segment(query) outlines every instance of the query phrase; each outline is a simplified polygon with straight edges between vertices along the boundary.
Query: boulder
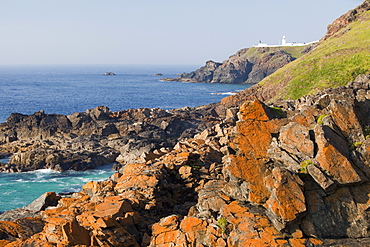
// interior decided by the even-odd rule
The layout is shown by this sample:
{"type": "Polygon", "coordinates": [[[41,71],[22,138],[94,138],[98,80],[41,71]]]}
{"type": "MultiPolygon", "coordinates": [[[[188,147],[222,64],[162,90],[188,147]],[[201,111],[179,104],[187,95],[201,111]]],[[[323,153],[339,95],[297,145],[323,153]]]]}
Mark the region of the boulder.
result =
{"type": "Polygon", "coordinates": [[[315,139],[317,144],[318,150],[316,157],[316,161],[317,161],[321,169],[325,172],[330,176],[332,180],[342,185],[362,182],[367,180],[365,176],[361,170],[351,161],[349,148],[347,142],[334,132],[333,130],[326,126],[317,125],[314,130],[315,134],[315,139]]]}
{"type": "Polygon", "coordinates": [[[104,106],[100,106],[93,109],[85,111],[93,120],[104,120],[109,119],[109,117],[111,113],[108,107],[104,106]]]}
{"type": "Polygon", "coordinates": [[[263,204],[271,194],[265,186],[264,178],[269,172],[264,160],[266,157],[272,138],[271,133],[275,131],[276,126],[269,121],[270,117],[266,108],[261,102],[255,101],[253,102],[247,102],[241,106],[238,116],[240,120],[237,122],[236,129],[237,133],[231,144],[234,149],[236,149],[236,155],[230,155],[230,162],[225,166],[224,171],[226,177],[232,176],[244,180],[248,184],[249,190],[248,199],[252,202],[259,204],[263,204]]]}
{"type": "Polygon", "coordinates": [[[58,202],[61,197],[55,194],[57,193],[54,192],[47,192],[45,193],[35,200],[28,205],[24,207],[24,209],[32,211],[42,211],[51,206],[57,206],[58,202]]]}
{"type": "Polygon", "coordinates": [[[369,213],[365,210],[368,208],[367,202],[368,204],[369,185],[359,186],[360,187],[350,188],[345,187],[340,188],[333,194],[326,197],[322,197],[319,191],[309,191],[306,195],[307,204],[309,205],[307,215],[303,220],[302,225],[302,229],[304,233],[312,236],[314,235],[321,238],[369,238],[369,233],[365,230],[369,224],[367,218],[369,213]],[[342,203],[336,203],[340,201],[342,203]]]}
{"type": "Polygon", "coordinates": [[[301,159],[309,158],[314,156],[314,143],[311,139],[310,134],[308,128],[296,122],[293,122],[281,128],[279,137],[280,143],[280,147],[287,152],[296,156],[301,159]]]}
{"type": "Polygon", "coordinates": [[[3,240],[14,241],[17,239],[26,239],[42,231],[44,226],[44,222],[39,218],[35,217],[35,218],[31,217],[28,217],[24,218],[18,219],[14,221],[0,221],[0,238],[3,240]]]}
{"type": "Polygon", "coordinates": [[[271,193],[270,198],[266,201],[266,205],[268,212],[269,217],[276,228],[276,229],[281,230],[285,228],[287,223],[292,221],[296,219],[299,215],[306,211],[305,197],[303,191],[303,182],[297,175],[293,174],[288,171],[279,169],[280,168],[274,168],[271,175],[266,178],[266,184],[269,189],[271,193]]]}

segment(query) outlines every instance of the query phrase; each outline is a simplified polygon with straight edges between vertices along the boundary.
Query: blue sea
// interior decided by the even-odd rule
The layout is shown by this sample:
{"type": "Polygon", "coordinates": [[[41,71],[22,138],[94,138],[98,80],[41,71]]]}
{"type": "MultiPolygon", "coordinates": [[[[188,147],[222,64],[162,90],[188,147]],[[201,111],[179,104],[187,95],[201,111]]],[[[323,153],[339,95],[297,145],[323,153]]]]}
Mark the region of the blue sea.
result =
{"type": "MultiPolygon", "coordinates": [[[[117,111],[141,107],[169,109],[180,108],[187,106],[193,107],[218,102],[224,97],[248,87],[247,85],[211,84],[198,83],[164,82],[159,79],[166,77],[177,77],[178,73],[195,71],[200,66],[162,65],[53,65],[39,66],[0,66],[0,123],[5,122],[8,116],[14,112],[25,114],[32,114],[43,109],[46,113],[69,114],[76,112],[83,112],[101,105],[108,106],[111,111],[117,111]],[[104,72],[114,72],[116,76],[104,76],[104,72]],[[164,76],[154,76],[158,73],[164,76]]],[[[60,192],[79,191],[82,185],[91,180],[103,180],[107,178],[113,173],[108,165],[97,170],[82,172],[71,171],[62,173],[49,170],[43,170],[16,174],[10,173],[0,173],[0,211],[23,207],[31,202],[45,192],[51,191],[60,192]]]]}

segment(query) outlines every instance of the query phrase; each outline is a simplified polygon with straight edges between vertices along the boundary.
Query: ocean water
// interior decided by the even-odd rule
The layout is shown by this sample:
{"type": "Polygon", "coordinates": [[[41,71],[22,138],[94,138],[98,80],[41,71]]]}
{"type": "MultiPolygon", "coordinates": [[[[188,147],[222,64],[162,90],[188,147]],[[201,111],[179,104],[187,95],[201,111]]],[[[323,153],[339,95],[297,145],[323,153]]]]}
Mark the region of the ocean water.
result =
{"type": "Polygon", "coordinates": [[[219,101],[228,94],[244,89],[249,86],[243,85],[211,84],[196,83],[164,82],[159,79],[163,77],[176,77],[178,73],[194,71],[198,66],[189,66],[117,65],[92,65],[88,66],[78,65],[66,65],[64,66],[0,66],[0,122],[4,122],[9,115],[14,112],[28,114],[43,110],[47,113],[68,114],[75,112],[83,112],[101,105],[107,106],[113,111],[144,107],[168,109],[179,108],[186,106],[194,107],[219,101]],[[104,72],[114,72],[116,76],[103,76],[104,72]],[[157,73],[163,73],[161,77],[153,75],[157,73]]]}
{"type": "MultiPolygon", "coordinates": [[[[193,71],[200,66],[142,65],[68,65],[59,66],[0,66],[0,123],[5,122],[7,117],[14,112],[25,114],[32,114],[43,109],[46,113],[69,114],[76,112],[83,112],[101,105],[108,106],[111,111],[117,111],[141,107],[169,109],[179,108],[187,106],[193,107],[218,102],[224,97],[249,87],[246,85],[208,84],[198,83],[164,82],[159,80],[164,77],[176,77],[178,73],[193,71]],[[114,72],[116,76],[103,76],[104,72],[114,72]],[[162,73],[164,76],[155,76],[156,73],[162,73]]],[[[96,170],[81,172],[70,171],[61,173],[49,170],[44,170],[22,173],[0,173],[0,211],[8,210],[25,206],[44,193],[49,191],[62,192],[79,191],[82,185],[91,180],[103,180],[107,178],[113,173],[109,165],[96,170]]]]}
{"type": "Polygon", "coordinates": [[[55,191],[57,193],[79,192],[84,184],[90,181],[101,181],[106,179],[114,173],[111,169],[111,165],[107,165],[98,168],[98,169],[81,172],[82,171],[73,171],[59,172],[48,169],[43,169],[31,172],[15,173],[0,173],[0,212],[8,210],[22,207],[29,204],[45,192],[55,191]]]}

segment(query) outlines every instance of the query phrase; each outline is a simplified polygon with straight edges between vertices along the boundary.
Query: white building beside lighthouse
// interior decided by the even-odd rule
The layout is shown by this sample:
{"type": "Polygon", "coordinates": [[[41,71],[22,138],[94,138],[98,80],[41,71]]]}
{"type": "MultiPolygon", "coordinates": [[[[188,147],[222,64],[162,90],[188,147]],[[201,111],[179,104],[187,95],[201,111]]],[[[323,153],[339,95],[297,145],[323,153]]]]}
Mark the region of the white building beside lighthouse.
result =
{"type": "Polygon", "coordinates": [[[300,43],[296,42],[290,43],[287,42],[286,36],[283,36],[281,42],[281,44],[279,45],[269,45],[265,43],[263,43],[260,41],[258,45],[254,46],[255,47],[273,47],[290,46],[303,46],[308,45],[313,43],[317,43],[319,41],[314,41],[306,43],[300,43]]]}

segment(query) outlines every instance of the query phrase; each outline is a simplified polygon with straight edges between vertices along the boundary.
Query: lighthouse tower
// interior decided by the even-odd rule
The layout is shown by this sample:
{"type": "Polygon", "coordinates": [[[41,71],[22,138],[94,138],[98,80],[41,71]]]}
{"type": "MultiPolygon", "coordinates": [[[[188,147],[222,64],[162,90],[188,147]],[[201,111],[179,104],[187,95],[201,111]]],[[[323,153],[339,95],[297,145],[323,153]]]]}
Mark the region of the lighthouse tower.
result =
{"type": "Polygon", "coordinates": [[[282,41],[282,46],[286,46],[287,42],[286,44],[286,38],[287,37],[283,36],[282,41]]]}

